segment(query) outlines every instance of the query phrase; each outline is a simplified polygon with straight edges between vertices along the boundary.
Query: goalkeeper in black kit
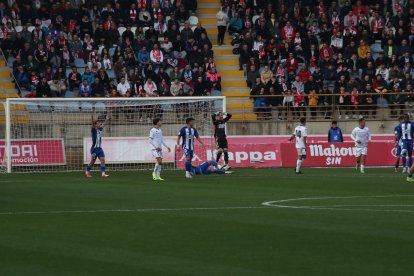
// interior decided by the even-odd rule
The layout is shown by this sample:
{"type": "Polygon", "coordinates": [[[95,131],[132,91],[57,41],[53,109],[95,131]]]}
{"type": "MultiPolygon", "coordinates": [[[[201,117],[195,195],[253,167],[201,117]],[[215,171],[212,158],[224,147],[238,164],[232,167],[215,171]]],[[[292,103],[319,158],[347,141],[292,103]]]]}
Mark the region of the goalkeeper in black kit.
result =
{"type": "Polygon", "coordinates": [[[222,112],[216,112],[216,113],[212,115],[212,117],[214,128],[214,137],[216,141],[216,147],[217,151],[216,162],[218,163],[220,159],[222,154],[224,153],[224,160],[225,164],[224,165],[221,169],[226,170],[230,169],[228,162],[229,157],[228,156],[228,145],[226,133],[226,123],[231,119],[232,115],[228,113],[222,112]]]}

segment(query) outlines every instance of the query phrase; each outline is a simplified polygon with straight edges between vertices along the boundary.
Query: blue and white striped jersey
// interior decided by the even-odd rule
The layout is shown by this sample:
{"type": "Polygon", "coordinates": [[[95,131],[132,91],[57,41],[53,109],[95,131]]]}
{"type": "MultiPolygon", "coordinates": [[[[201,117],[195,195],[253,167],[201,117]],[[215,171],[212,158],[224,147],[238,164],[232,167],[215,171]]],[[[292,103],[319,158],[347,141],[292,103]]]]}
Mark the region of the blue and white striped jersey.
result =
{"type": "Polygon", "coordinates": [[[103,128],[92,128],[91,132],[92,134],[92,148],[101,148],[102,144],[102,136],[103,128]]]}
{"type": "Polygon", "coordinates": [[[398,130],[398,134],[397,138],[398,140],[407,141],[413,140],[414,134],[414,127],[413,123],[409,122],[407,123],[401,123],[399,126],[398,130]]]}
{"type": "Polygon", "coordinates": [[[199,137],[199,135],[196,129],[194,128],[182,127],[178,134],[179,137],[182,137],[182,148],[185,149],[190,150],[194,150],[194,139],[199,137]]]}

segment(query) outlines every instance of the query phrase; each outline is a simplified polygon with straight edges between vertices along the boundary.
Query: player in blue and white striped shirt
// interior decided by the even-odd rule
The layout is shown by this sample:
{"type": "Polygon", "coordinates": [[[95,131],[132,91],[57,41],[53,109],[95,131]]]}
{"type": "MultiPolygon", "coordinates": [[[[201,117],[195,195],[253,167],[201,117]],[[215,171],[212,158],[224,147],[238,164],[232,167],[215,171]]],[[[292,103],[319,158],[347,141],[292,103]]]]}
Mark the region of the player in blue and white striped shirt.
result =
{"type": "Polygon", "coordinates": [[[395,135],[395,154],[396,158],[395,163],[395,172],[398,173],[398,169],[400,161],[401,158],[402,160],[402,164],[403,168],[402,173],[407,173],[407,164],[406,160],[407,154],[402,154],[402,141],[399,133],[400,127],[400,123],[401,125],[404,121],[404,116],[400,116],[399,119],[399,124],[395,127],[394,131],[395,135]]]}
{"type": "Polygon", "coordinates": [[[102,177],[106,177],[110,176],[106,174],[105,156],[104,152],[102,148],[102,137],[103,129],[105,125],[109,118],[107,116],[104,124],[100,124],[98,120],[95,121],[92,116],[92,127],[91,131],[92,141],[92,145],[90,150],[91,156],[91,160],[89,164],[87,165],[85,173],[86,177],[91,177],[91,169],[95,163],[97,158],[99,158],[101,165],[101,175],[102,177]]]}
{"type": "Polygon", "coordinates": [[[186,159],[185,167],[186,169],[186,178],[192,178],[192,161],[194,154],[194,141],[196,138],[201,145],[205,150],[205,146],[199,136],[198,131],[193,127],[195,119],[193,118],[186,118],[186,126],[180,129],[177,140],[177,152],[182,148],[184,152],[186,159]],[[181,138],[182,140],[181,146],[180,143],[181,138]]]}
{"type": "Polygon", "coordinates": [[[401,154],[407,156],[408,166],[409,167],[413,166],[412,165],[412,159],[413,145],[414,129],[414,125],[410,120],[409,115],[405,114],[407,115],[404,115],[404,122],[401,123],[397,129],[397,139],[400,140],[402,145],[401,154]]]}

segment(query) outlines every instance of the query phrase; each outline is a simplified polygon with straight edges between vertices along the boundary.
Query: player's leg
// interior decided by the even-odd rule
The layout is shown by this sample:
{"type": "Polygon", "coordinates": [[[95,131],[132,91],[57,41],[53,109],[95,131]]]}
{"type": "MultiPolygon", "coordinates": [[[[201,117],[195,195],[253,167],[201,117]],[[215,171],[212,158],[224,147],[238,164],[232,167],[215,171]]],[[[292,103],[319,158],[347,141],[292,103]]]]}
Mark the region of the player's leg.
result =
{"type": "Polygon", "coordinates": [[[217,148],[216,162],[220,162],[219,161],[223,152],[223,149],[218,147],[217,148]]]}
{"type": "Polygon", "coordinates": [[[361,159],[362,152],[362,148],[358,147],[356,147],[356,171],[358,171],[360,167],[361,159]]]}
{"type": "Polygon", "coordinates": [[[409,144],[407,150],[407,165],[410,169],[411,168],[413,164],[412,160],[412,156],[413,150],[412,144],[409,144]]]}
{"type": "Polygon", "coordinates": [[[402,173],[406,173],[408,169],[407,166],[407,158],[406,153],[401,153],[401,156],[403,169],[402,173]]]}
{"type": "Polygon", "coordinates": [[[395,150],[396,155],[395,164],[395,172],[398,173],[399,163],[400,165],[401,153],[401,147],[399,146],[397,146],[395,150]]]}
{"type": "Polygon", "coordinates": [[[360,169],[361,173],[365,173],[365,165],[366,155],[362,154],[360,158],[360,162],[361,166],[360,164],[360,169]]]}
{"type": "Polygon", "coordinates": [[[305,149],[297,149],[298,153],[298,158],[295,171],[297,175],[298,174],[302,174],[301,169],[302,164],[304,160],[306,157],[306,153],[305,149]]]}
{"type": "Polygon", "coordinates": [[[91,151],[91,160],[89,164],[87,164],[85,174],[86,177],[91,177],[91,170],[95,163],[97,158],[97,156],[94,149],[92,150],[91,151]]]}
{"type": "Polygon", "coordinates": [[[365,173],[365,166],[367,154],[368,149],[369,148],[366,147],[362,148],[361,154],[361,158],[360,162],[361,166],[361,173],[365,173]]]}
{"type": "Polygon", "coordinates": [[[230,169],[229,165],[228,164],[229,159],[228,150],[228,143],[227,139],[224,139],[223,142],[222,146],[224,153],[224,158],[226,169],[230,169]]]}
{"type": "MultiPolygon", "coordinates": [[[[226,172],[225,170],[221,169],[219,169],[218,165],[219,164],[213,161],[211,161],[210,164],[211,164],[209,168],[211,171],[217,174],[225,174],[226,172]]],[[[230,173],[229,171],[228,173],[230,173]]]]}
{"type": "Polygon", "coordinates": [[[185,152],[185,156],[186,160],[185,164],[186,174],[186,178],[192,178],[192,165],[193,151],[191,150],[187,150],[186,148],[185,152]]]}
{"type": "Polygon", "coordinates": [[[104,156],[100,156],[99,158],[101,165],[100,164],[101,170],[101,175],[102,177],[106,177],[110,176],[106,174],[106,167],[105,160],[105,156],[103,155],[104,156]]]}
{"type": "Polygon", "coordinates": [[[401,156],[397,155],[395,161],[395,173],[398,173],[398,170],[400,161],[400,157],[401,156]]]}

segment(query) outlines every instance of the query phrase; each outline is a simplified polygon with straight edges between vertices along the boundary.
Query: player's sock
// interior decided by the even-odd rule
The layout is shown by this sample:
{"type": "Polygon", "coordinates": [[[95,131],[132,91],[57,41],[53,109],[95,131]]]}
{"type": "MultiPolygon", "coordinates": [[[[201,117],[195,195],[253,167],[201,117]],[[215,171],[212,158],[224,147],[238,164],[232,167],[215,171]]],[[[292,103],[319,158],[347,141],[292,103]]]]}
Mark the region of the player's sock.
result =
{"type": "Polygon", "coordinates": [[[361,172],[364,172],[365,166],[366,165],[361,165],[361,172]]]}
{"type": "Polygon", "coordinates": [[[224,153],[224,160],[226,165],[228,165],[228,162],[229,158],[228,153],[226,150],[224,153]]]}
{"type": "Polygon", "coordinates": [[[297,160],[296,171],[298,174],[300,171],[303,160],[297,160]]]}
{"type": "Polygon", "coordinates": [[[221,150],[219,153],[218,151],[216,158],[216,162],[220,162],[219,161],[221,157],[222,153],[221,150]]]}
{"type": "Polygon", "coordinates": [[[185,163],[185,168],[187,172],[191,172],[192,167],[191,163],[192,162],[187,160],[185,163]]]}
{"type": "Polygon", "coordinates": [[[402,164],[403,168],[405,168],[407,164],[407,159],[405,155],[403,155],[402,158],[402,164]]]}
{"type": "Polygon", "coordinates": [[[101,164],[101,173],[104,174],[106,173],[106,165],[105,164],[101,164]]]}
{"type": "Polygon", "coordinates": [[[408,156],[407,161],[408,164],[407,165],[410,169],[412,165],[412,156],[408,156]]]}
{"type": "Polygon", "coordinates": [[[91,166],[88,164],[86,167],[86,172],[90,172],[91,170],[91,166]]]}
{"type": "Polygon", "coordinates": [[[158,177],[160,177],[162,166],[160,165],[158,165],[158,167],[156,171],[158,177]]]}
{"type": "Polygon", "coordinates": [[[399,167],[399,160],[395,162],[395,169],[397,170],[399,167]]]}

